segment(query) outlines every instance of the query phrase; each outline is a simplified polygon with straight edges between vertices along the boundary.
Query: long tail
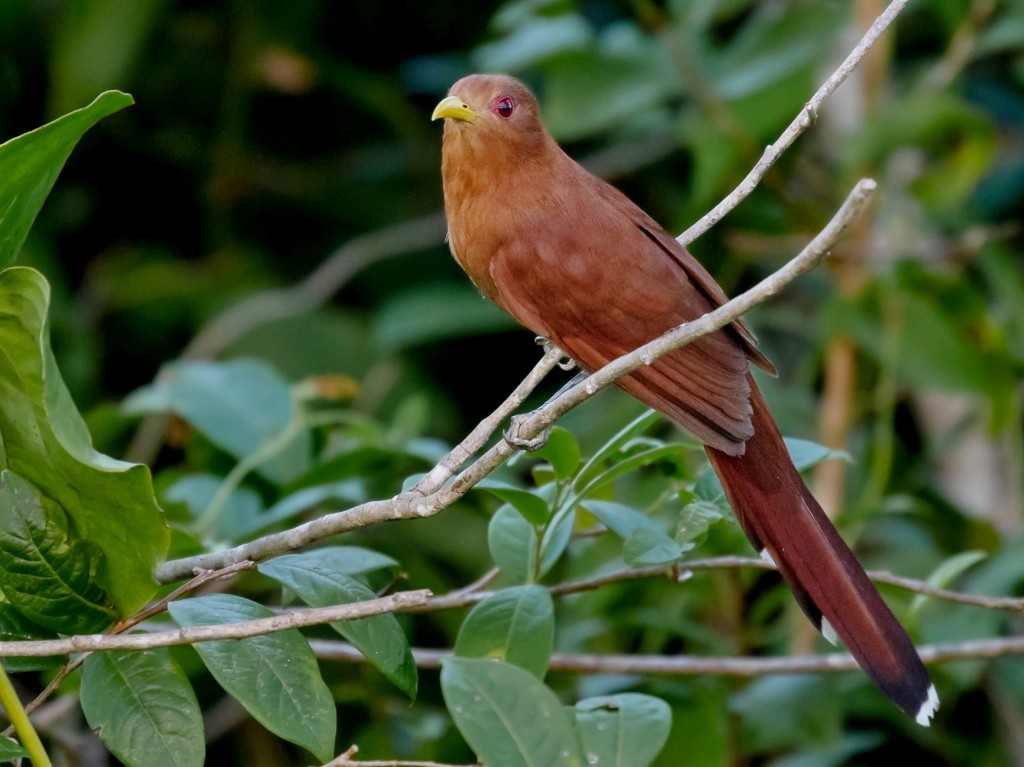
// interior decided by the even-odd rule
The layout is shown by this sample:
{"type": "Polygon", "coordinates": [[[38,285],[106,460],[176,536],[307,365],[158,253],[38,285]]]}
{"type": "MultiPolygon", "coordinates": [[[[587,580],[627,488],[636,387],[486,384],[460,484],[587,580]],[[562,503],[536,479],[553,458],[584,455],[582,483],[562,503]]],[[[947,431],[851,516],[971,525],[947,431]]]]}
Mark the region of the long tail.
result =
{"type": "Polygon", "coordinates": [[[794,467],[780,434],[752,377],[750,401],[755,435],[747,441],[745,455],[734,457],[710,447],[705,449],[744,531],[759,553],[773,560],[811,622],[832,642],[837,635],[876,685],[920,724],[927,726],[938,705],[938,696],[907,633],[889,609],[846,544],[838,534],[794,467]]]}

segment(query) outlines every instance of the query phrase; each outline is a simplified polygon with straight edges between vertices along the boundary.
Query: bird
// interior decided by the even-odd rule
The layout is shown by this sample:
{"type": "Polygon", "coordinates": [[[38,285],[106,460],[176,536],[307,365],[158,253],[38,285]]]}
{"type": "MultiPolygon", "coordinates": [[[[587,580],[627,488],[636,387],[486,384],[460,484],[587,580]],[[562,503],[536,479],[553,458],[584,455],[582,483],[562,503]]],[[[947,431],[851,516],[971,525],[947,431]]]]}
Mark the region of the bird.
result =
{"type": "MultiPolygon", "coordinates": [[[[528,329],[557,346],[585,372],[592,372],[659,336],[724,304],[728,297],[706,269],[660,225],[618,189],[587,171],[560,148],[543,123],[538,100],[521,81],[503,74],[471,74],[457,81],[434,109],[431,120],[443,119],[441,173],[450,252],[480,292],[528,329]]],[[[776,373],[747,324],[740,320],[650,362],[616,381],[619,387],[700,439],[743,531],[759,554],[777,567],[809,621],[833,644],[838,636],[879,689],[920,724],[928,726],[939,705],[938,695],[907,632],[892,613],[799,474],[751,372],[751,365],[776,373]]]]}

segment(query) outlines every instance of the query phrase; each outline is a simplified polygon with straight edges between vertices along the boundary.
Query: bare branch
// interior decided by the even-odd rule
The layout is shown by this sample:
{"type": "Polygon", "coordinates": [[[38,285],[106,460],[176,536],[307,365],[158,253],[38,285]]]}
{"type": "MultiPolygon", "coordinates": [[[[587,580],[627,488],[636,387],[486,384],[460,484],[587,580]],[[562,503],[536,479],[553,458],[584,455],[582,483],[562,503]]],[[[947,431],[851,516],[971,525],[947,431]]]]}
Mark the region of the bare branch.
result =
{"type": "MultiPolygon", "coordinates": [[[[549,666],[551,670],[598,674],[705,675],[748,677],[770,675],[836,672],[859,669],[858,663],[847,653],[837,653],[775,657],[707,657],[682,655],[662,656],[655,655],[560,653],[552,653],[549,666]]],[[[917,646],[918,653],[926,665],[981,658],[993,658],[1024,653],[1024,635],[917,646]]],[[[361,663],[366,660],[354,646],[340,641],[314,639],[309,642],[319,659],[361,663]]],[[[438,668],[444,658],[451,657],[451,651],[415,647],[412,654],[420,668],[438,668]]]]}
{"type": "Polygon", "coordinates": [[[428,589],[398,593],[388,596],[356,603],[291,611],[270,617],[227,624],[192,627],[146,634],[118,635],[80,635],[54,640],[27,640],[0,642],[0,657],[39,657],[106,650],[136,650],[229,639],[240,639],[273,632],[345,620],[352,620],[386,613],[401,612],[426,603],[432,594],[428,589]]]}
{"type": "Polygon", "coordinates": [[[768,170],[795,141],[803,133],[816,122],[821,105],[849,76],[860,63],[868,51],[906,5],[908,0],[894,0],[878,17],[846,59],[816,92],[777,140],[766,148],[761,158],[738,186],[716,206],[680,235],[677,240],[686,247],[715,225],[744,199],[753,192],[768,170]]]}
{"type": "MultiPolygon", "coordinates": [[[[219,626],[197,627],[139,635],[91,635],[52,640],[0,642],[0,657],[25,656],[43,656],[118,649],[140,649],[225,639],[237,639],[289,629],[363,617],[388,612],[433,612],[473,605],[496,593],[482,588],[498,574],[494,567],[473,583],[435,598],[427,590],[406,592],[354,604],[287,612],[274,617],[219,626]]],[[[676,582],[687,580],[694,571],[741,568],[774,569],[772,565],[757,557],[719,556],[679,562],[667,567],[634,568],[552,585],[547,588],[553,596],[563,596],[594,590],[613,583],[648,578],[668,578],[676,582]]],[[[990,609],[1024,611],[1024,599],[969,594],[934,587],[923,581],[893,575],[887,572],[869,572],[869,576],[877,582],[890,584],[929,596],[990,609]]],[[[226,574],[221,572],[204,574],[204,582],[226,574]]],[[[188,584],[194,588],[199,579],[188,584]]],[[[428,651],[423,657],[433,658],[428,651]]]]}
{"type": "MultiPolygon", "coordinates": [[[[775,571],[775,566],[758,557],[747,557],[730,555],[681,561],[669,566],[653,566],[624,569],[602,575],[562,582],[547,587],[551,596],[561,596],[591,591],[610,584],[650,578],[666,578],[678,583],[688,579],[694,572],[704,570],[751,568],[775,571]]],[[[1024,612],[1024,598],[998,597],[961,592],[935,587],[922,580],[895,575],[886,571],[869,571],[868,575],[874,582],[888,584],[930,597],[988,609],[1024,612]]],[[[467,606],[484,600],[493,595],[493,591],[459,589],[433,598],[429,602],[409,611],[420,613],[467,606]]]]}

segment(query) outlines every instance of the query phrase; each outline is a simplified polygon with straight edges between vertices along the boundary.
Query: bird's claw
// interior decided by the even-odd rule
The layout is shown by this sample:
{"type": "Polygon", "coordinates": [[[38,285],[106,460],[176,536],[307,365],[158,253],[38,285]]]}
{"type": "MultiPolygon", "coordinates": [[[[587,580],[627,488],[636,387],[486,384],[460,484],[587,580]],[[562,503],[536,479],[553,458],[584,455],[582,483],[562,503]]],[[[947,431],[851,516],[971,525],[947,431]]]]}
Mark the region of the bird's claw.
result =
{"type": "Polygon", "coordinates": [[[545,446],[551,433],[551,427],[545,427],[541,433],[532,437],[526,437],[521,435],[530,414],[512,416],[510,420],[510,426],[504,433],[505,440],[514,447],[530,452],[538,450],[545,446]]]}
{"type": "Polygon", "coordinates": [[[545,354],[552,350],[557,350],[563,355],[557,364],[561,369],[566,371],[571,370],[577,366],[577,362],[560,350],[557,346],[544,336],[535,336],[535,343],[543,348],[545,354]]]}

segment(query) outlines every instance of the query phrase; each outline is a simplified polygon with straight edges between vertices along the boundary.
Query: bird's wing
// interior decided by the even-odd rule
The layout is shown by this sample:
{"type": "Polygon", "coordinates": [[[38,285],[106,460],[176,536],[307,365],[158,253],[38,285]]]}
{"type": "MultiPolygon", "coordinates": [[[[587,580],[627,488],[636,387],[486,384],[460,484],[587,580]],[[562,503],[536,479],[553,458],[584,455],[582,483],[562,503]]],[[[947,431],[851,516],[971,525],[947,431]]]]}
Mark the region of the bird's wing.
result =
{"type": "MultiPolygon", "coordinates": [[[[493,256],[489,267],[503,306],[525,326],[551,340],[587,370],[593,371],[680,324],[706,313],[720,303],[685,266],[693,258],[681,248],[683,258],[667,251],[658,238],[645,234],[632,219],[598,195],[574,219],[561,216],[538,220],[524,229],[529,237],[507,241],[493,256]]],[[[718,331],[662,357],[620,380],[619,386],[645,403],[671,416],[702,441],[730,455],[743,454],[745,441],[752,435],[747,374],[751,346],[738,331],[718,331]]]]}

